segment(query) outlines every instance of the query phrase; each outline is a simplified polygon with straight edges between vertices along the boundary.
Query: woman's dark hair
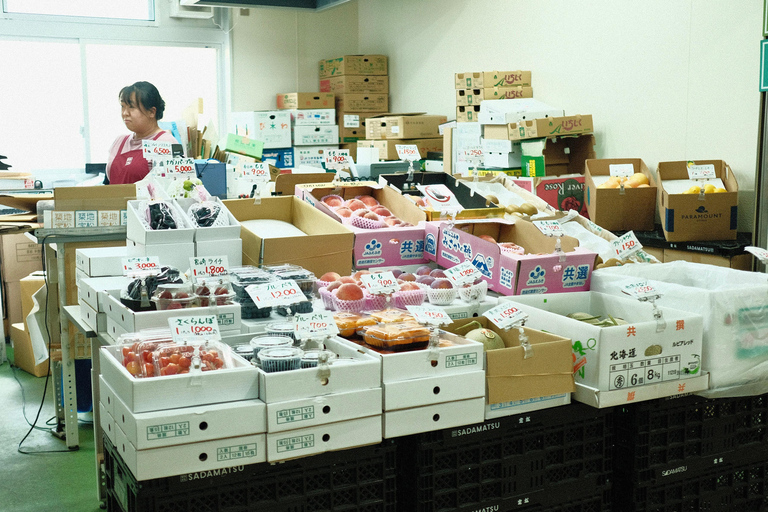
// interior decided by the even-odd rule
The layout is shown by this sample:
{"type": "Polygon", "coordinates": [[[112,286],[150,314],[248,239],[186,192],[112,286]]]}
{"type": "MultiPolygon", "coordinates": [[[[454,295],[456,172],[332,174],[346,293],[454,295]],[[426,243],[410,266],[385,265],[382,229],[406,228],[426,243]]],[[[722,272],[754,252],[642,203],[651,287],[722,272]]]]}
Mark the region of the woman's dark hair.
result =
{"type": "Polygon", "coordinates": [[[132,107],[139,107],[148,110],[155,106],[156,112],[155,116],[158,121],[162,119],[165,106],[165,102],[161,97],[156,87],[151,83],[144,81],[140,81],[128,86],[124,87],[119,94],[120,101],[132,107]],[[138,105],[133,104],[131,96],[134,92],[138,105]]]}

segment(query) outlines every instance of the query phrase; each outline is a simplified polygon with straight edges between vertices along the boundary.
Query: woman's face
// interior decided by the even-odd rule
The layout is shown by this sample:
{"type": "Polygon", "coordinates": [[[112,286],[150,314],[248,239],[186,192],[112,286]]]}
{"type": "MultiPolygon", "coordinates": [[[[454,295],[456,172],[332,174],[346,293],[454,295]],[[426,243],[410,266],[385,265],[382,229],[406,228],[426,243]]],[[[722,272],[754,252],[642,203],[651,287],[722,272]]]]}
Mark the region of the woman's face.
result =
{"type": "Polygon", "coordinates": [[[136,98],[136,93],[132,91],[129,104],[121,100],[121,112],[122,118],[127,128],[131,131],[138,134],[144,134],[155,127],[155,107],[146,111],[136,98]]]}

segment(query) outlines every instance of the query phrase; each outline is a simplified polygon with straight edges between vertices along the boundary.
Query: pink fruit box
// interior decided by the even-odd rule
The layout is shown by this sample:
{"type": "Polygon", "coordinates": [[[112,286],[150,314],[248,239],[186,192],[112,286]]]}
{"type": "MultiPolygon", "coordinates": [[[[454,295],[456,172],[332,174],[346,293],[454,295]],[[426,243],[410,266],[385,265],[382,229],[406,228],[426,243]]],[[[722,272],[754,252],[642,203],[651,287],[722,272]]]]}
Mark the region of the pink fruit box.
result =
{"type": "Polygon", "coordinates": [[[561,246],[564,253],[564,262],[560,255],[555,253],[556,240],[541,233],[535,225],[522,219],[511,221],[494,219],[458,223],[452,228],[446,222],[428,222],[425,227],[425,256],[446,269],[468,259],[481,272],[490,289],[504,295],[514,295],[538,293],[548,293],[589,290],[591,277],[597,254],[579,247],[577,238],[566,236],[561,237],[561,246]],[[479,238],[480,235],[489,235],[499,242],[510,242],[525,248],[525,256],[503,252],[498,244],[479,238]]]}
{"type": "Polygon", "coordinates": [[[381,266],[397,266],[424,263],[428,261],[424,253],[424,225],[426,221],[426,214],[408,198],[393,190],[373,182],[341,183],[335,186],[327,183],[317,184],[301,184],[296,186],[295,195],[343,224],[355,234],[353,254],[353,266],[358,269],[362,269],[381,266]],[[347,200],[364,195],[371,196],[384,206],[397,218],[413,225],[408,227],[381,227],[373,229],[367,229],[350,224],[334,212],[332,208],[321,201],[324,196],[335,195],[347,200]]]}

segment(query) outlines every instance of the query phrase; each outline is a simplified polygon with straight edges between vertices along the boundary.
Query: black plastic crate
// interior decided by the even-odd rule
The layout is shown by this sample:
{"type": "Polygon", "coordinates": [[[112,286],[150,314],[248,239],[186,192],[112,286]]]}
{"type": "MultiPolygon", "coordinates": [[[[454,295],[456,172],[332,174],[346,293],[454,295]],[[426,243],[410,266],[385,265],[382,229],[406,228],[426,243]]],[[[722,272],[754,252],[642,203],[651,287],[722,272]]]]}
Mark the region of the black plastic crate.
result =
{"type": "Polygon", "coordinates": [[[267,512],[323,512],[396,512],[396,444],[391,440],[377,445],[321,454],[273,465],[267,463],[237,466],[221,470],[192,473],[151,480],[137,481],[127,468],[109,441],[105,437],[105,476],[108,494],[107,506],[110,512],[242,512],[256,510],[267,512]]]}
{"type": "Polygon", "coordinates": [[[750,397],[711,399],[689,396],[656,400],[618,407],[615,412],[615,480],[635,486],[656,483],[661,481],[687,478],[693,473],[707,472],[722,463],[740,465],[762,460],[768,460],[766,446],[768,439],[768,394],[750,397]]]}
{"type": "Polygon", "coordinates": [[[642,512],[691,512],[706,511],[711,512],[724,511],[755,512],[768,510],[768,462],[760,462],[749,465],[740,466],[716,467],[703,474],[691,475],[683,479],[650,486],[641,487],[616,494],[614,505],[615,510],[642,512]]]}
{"type": "Polygon", "coordinates": [[[610,487],[612,467],[612,450],[611,411],[596,409],[578,403],[488,421],[479,424],[400,438],[399,486],[401,511],[435,512],[520,509],[524,505],[533,510],[547,510],[562,504],[602,495],[610,487]]]}

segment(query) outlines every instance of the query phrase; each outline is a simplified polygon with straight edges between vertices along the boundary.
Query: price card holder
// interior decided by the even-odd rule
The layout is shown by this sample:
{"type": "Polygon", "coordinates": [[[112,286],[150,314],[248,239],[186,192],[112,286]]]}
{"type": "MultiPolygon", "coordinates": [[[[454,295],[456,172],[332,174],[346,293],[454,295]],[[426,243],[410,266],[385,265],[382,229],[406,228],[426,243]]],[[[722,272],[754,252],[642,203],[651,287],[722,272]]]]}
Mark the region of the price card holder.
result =
{"type": "Polygon", "coordinates": [[[473,186],[470,187],[470,196],[473,197],[479,180],[479,175],[477,167],[482,163],[483,157],[483,146],[471,146],[462,150],[463,159],[470,165],[472,169],[471,173],[473,177],[473,186]]]}
{"type": "Polygon", "coordinates": [[[453,283],[455,287],[474,282],[476,280],[482,277],[482,275],[470,261],[465,261],[445,270],[445,273],[448,279],[453,283]]]}
{"type": "Polygon", "coordinates": [[[221,336],[216,315],[200,315],[198,316],[172,317],[168,319],[168,324],[170,328],[172,338],[176,343],[186,344],[195,340],[208,340],[221,341],[221,336]]]}
{"type": "Polygon", "coordinates": [[[440,184],[435,185],[416,185],[416,187],[423,195],[429,204],[433,209],[438,210],[441,214],[446,215],[452,219],[450,223],[451,227],[455,224],[455,218],[464,208],[458,201],[453,193],[447,186],[440,184]]]}
{"type": "Polygon", "coordinates": [[[306,300],[302,291],[294,280],[289,279],[275,282],[256,285],[250,285],[246,287],[246,291],[254,302],[258,308],[270,307],[283,305],[288,306],[306,300]]]}
{"type": "Polygon", "coordinates": [[[642,246],[632,231],[630,231],[610,243],[618,259],[623,260],[628,258],[642,249],[642,246]]]}
{"type": "Polygon", "coordinates": [[[148,160],[171,159],[173,156],[172,143],[170,142],[151,140],[142,140],[142,153],[145,159],[148,160]]]}
{"type": "Polygon", "coordinates": [[[417,322],[429,327],[430,331],[430,335],[427,356],[428,360],[436,363],[439,359],[439,326],[451,323],[453,321],[443,308],[435,306],[410,306],[405,306],[409,312],[413,314],[417,322]]]}
{"type": "Polygon", "coordinates": [[[320,311],[311,313],[295,315],[295,335],[297,339],[301,340],[322,339],[337,335],[339,331],[332,313],[327,311],[320,311]]]}
{"type": "Polygon", "coordinates": [[[745,251],[750,253],[757,257],[759,261],[765,265],[768,265],[768,251],[764,249],[758,247],[752,246],[745,247],[745,251]]]}
{"type": "Polygon", "coordinates": [[[626,164],[609,164],[609,175],[614,177],[625,178],[631,177],[635,173],[633,164],[628,163],[626,164]]]}
{"type": "Polygon", "coordinates": [[[703,181],[714,179],[717,177],[714,165],[712,164],[697,165],[692,161],[687,161],[687,171],[690,180],[702,181],[698,198],[701,202],[706,200],[703,181]]]}
{"type": "Polygon", "coordinates": [[[505,331],[516,327],[519,331],[519,339],[521,346],[524,350],[524,358],[527,359],[534,356],[534,352],[526,333],[523,327],[529,315],[510,303],[503,303],[485,312],[484,316],[498,328],[505,331]]]}
{"type": "Polygon", "coordinates": [[[252,184],[251,195],[254,199],[254,204],[260,204],[261,200],[262,190],[270,180],[270,175],[269,164],[265,162],[260,162],[250,163],[246,162],[241,164],[240,175],[240,179],[244,180],[252,184]]]}
{"type": "Polygon", "coordinates": [[[545,235],[549,237],[555,237],[556,239],[554,254],[557,254],[561,263],[566,261],[566,255],[562,248],[561,241],[561,237],[565,235],[562,225],[558,220],[550,220],[546,221],[533,221],[533,224],[545,235]]]}
{"type": "Polygon", "coordinates": [[[335,170],[339,170],[347,167],[350,157],[349,150],[345,149],[330,149],[325,152],[324,157],[324,162],[327,169],[335,170]]]}
{"type": "Polygon", "coordinates": [[[160,267],[159,258],[155,256],[145,256],[143,257],[137,257],[125,258],[122,260],[123,264],[123,276],[146,275],[150,275],[160,273],[160,267]]]}
{"type": "Polygon", "coordinates": [[[622,292],[636,299],[641,302],[650,302],[653,307],[653,316],[657,323],[656,332],[663,332],[666,328],[666,322],[663,317],[663,313],[656,305],[655,301],[661,297],[661,293],[646,280],[626,285],[622,287],[622,292]]]}
{"type": "Polygon", "coordinates": [[[414,166],[414,162],[420,160],[421,156],[418,147],[414,145],[395,144],[399,159],[401,160],[409,162],[409,167],[406,182],[413,182],[414,166]]]}
{"type": "Polygon", "coordinates": [[[390,294],[399,290],[400,286],[391,271],[381,272],[361,275],[361,281],[371,295],[384,294],[390,294]]]}

